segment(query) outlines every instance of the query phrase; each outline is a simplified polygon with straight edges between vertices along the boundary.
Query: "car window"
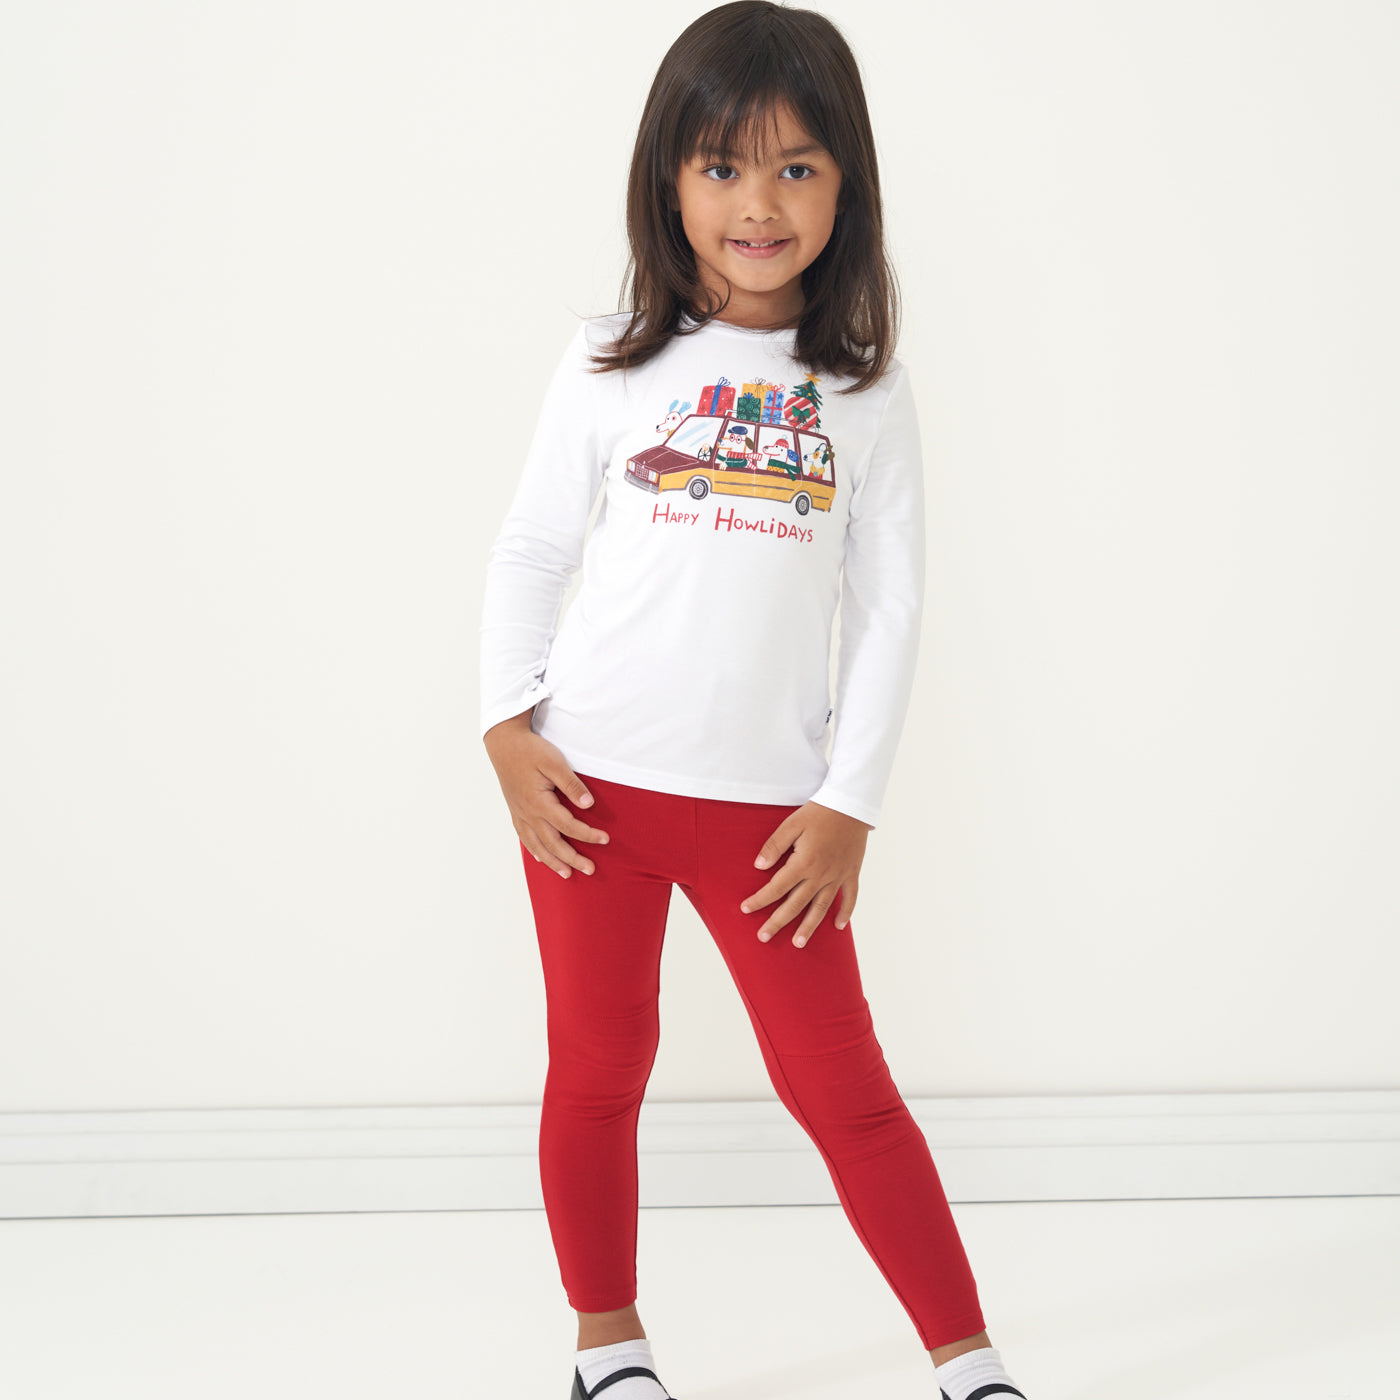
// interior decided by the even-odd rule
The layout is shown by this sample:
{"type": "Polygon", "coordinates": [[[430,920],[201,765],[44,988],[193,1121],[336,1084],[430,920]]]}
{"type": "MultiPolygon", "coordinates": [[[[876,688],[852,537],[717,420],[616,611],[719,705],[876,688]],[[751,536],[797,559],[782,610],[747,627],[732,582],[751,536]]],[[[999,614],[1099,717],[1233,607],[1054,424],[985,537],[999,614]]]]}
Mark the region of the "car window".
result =
{"type": "Polygon", "coordinates": [[[761,469],[786,471],[794,475],[798,469],[798,459],[795,433],[791,428],[784,426],[763,426],[760,431],[759,443],[760,457],[759,465],[761,469]]]}
{"type": "Polygon", "coordinates": [[[713,447],[722,418],[708,416],[691,416],[682,422],[666,442],[667,447],[691,456],[699,456],[702,451],[713,447]]]}
{"type": "Polygon", "coordinates": [[[727,470],[750,470],[751,466],[748,455],[754,448],[757,425],[747,422],[729,421],[720,437],[717,454],[718,465],[727,470]]]}
{"type": "Polygon", "coordinates": [[[798,433],[801,455],[802,471],[804,475],[830,484],[834,483],[834,458],[829,443],[825,438],[805,433],[798,433]]]}

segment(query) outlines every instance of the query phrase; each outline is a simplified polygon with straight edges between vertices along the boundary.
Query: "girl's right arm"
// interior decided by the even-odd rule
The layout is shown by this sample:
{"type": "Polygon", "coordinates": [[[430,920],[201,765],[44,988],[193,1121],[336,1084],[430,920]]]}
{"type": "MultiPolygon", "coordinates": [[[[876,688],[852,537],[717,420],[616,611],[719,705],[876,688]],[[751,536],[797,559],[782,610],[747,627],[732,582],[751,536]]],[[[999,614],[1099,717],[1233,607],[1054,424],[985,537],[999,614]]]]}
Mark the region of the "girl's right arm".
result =
{"type": "Polygon", "coordinates": [[[587,322],[580,324],[551,378],[511,506],[493,544],[487,568],[481,629],[481,733],[521,842],[534,856],[566,878],[574,868],[592,874],[593,864],[565,838],[602,844],[607,834],[580,821],[558,798],[561,793],[577,806],[593,801],[559,749],[531,728],[534,707],[552,692],[543,680],[560,604],[569,580],[581,563],[587,525],[605,470],[598,435],[597,377],[587,372],[587,322]]]}

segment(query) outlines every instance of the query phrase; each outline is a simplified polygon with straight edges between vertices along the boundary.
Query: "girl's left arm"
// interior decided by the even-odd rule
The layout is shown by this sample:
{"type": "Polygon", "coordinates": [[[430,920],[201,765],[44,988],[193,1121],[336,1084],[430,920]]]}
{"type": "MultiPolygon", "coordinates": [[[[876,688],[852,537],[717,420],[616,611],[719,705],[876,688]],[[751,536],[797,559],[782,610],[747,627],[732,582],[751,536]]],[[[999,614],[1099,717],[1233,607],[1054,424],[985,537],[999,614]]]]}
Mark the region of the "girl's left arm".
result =
{"type": "Polygon", "coordinates": [[[866,470],[854,486],[849,509],[841,601],[840,643],[834,713],[834,733],[826,778],[811,800],[876,826],[910,701],[921,632],[925,578],[925,505],[921,442],[916,406],[906,366],[898,364],[866,470]]]}
{"type": "Polygon", "coordinates": [[[768,870],[791,848],[791,856],[740,905],[745,913],[779,902],[757,930],[762,942],[801,915],[792,942],[802,947],[835,904],[835,927],[845,928],[855,905],[868,832],[876,826],[911,694],[922,619],[925,566],[924,495],[919,427],[907,371],[901,363],[896,369],[866,470],[854,485],[849,509],[841,609],[841,635],[834,717],[836,722],[826,779],[811,799],[784,819],[761,846],[755,865],[768,870]]]}

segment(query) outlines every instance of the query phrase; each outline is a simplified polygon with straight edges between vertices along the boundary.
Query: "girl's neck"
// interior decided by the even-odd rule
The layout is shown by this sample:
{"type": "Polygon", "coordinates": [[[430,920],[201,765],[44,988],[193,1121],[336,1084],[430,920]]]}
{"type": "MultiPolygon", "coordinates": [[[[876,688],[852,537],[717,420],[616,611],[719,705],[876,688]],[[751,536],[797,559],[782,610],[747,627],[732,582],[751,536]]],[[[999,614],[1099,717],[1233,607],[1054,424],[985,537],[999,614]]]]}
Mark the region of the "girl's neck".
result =
{"type": "MultiPolygon", "coordinates": [[[[747,310],[737,307],[731,302],[722,316],[711,316],[707,319],[741,329],[759,331],[784,331],[797,329],[803,308],[799,307],[785,319],[775,323],[757,308],[747,310]]],[[[687,308],[688,314],[695,320],[706,319],[705,314],[700,312],[692,302],[687,308]]]]}

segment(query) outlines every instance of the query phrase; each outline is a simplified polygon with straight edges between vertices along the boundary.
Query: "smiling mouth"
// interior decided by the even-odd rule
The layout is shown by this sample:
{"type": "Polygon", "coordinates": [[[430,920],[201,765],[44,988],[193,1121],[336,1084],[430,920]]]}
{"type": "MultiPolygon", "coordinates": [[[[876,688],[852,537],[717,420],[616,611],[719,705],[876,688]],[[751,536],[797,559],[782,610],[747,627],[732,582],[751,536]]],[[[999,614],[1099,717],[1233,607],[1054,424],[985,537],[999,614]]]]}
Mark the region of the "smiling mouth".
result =
{"type": "Polygon", "coordinates": [[[786,239],[771,240],[761,243],[746,240],[734,239],[727,240],[735,255],[747,261],[768,261],[774,259],[784,252],[792,240],[786,239]]]}

